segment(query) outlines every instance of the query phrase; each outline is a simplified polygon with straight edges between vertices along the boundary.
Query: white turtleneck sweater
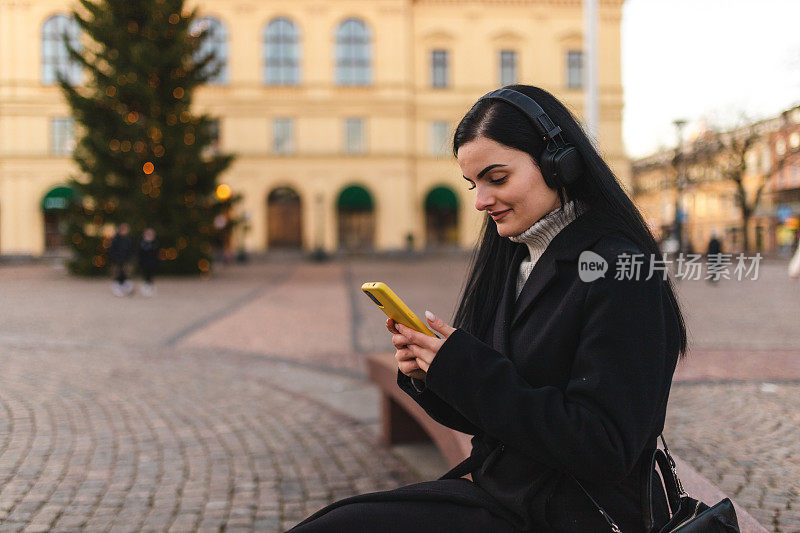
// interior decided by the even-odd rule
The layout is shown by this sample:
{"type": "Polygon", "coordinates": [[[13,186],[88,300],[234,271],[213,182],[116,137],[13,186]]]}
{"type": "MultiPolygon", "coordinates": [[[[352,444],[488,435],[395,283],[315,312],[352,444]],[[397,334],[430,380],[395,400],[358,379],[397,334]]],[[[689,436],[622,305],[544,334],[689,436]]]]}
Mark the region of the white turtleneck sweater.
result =
{"type": "Polygon", "coordinates": [[[542,255],[553,238],[565,227],[586,211],[586,205],[578,201],[568,201],[563,208],[557,208],[546,215],[533,224],[529,229],[518,235],[509,237],[510,241],[527,244],[529,255],[520,265],[516,288],[516,296],[518,297],[536,263],[542,255]]]}

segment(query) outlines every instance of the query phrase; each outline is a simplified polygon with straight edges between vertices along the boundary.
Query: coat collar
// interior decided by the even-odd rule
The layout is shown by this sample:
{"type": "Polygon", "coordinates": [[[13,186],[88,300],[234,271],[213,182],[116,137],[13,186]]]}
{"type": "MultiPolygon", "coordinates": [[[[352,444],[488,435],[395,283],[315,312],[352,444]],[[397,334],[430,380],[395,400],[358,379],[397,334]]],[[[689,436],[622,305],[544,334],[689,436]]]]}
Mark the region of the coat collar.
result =
{"type": "Polygon", "coordinates": [[[606,233],[591,212],[585,212],[561,230],[551,241],[543,254],[535,264],[518,298],[516,296],[516,283],[520,264],[526,256],[526,245],[518,245],[508,270],[493,333],[493,345],[502,353],[508,353],[508,334],[517,324],[521,318],[542,292],[553,282],[559,270],[558,261],[572,261],[577,259],[581,252],[588,249],[606,233]]]}

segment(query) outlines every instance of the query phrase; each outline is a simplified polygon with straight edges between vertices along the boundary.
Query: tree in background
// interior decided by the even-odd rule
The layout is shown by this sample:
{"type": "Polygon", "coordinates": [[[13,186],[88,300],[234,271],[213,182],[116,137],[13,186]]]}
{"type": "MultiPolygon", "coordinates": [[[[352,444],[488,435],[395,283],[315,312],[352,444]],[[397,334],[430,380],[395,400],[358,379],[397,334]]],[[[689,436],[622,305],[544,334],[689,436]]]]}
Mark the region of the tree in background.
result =
{"type": "Polygon", "coordinates": [[[740,220],[739,230],[742,236],[742,249],[747,252],[751,251],[750,237],[747,229],[753,216],[760,204],[770,173],[769,171],[748,165],[748,154],[765,139],[759,123],[742,118],[738,127],[727,131],[711,129],[704,132],[689,146],[686,154],[681,156],[684,166],[694,172],[695,177],[688,180],[689,185],[708,180],[724,180],[733,184],[735,202],[739,212],[740,220]]]}
{"type": "Polygon", "coordinates": [[[223,68],[213,49],[203,45],[210,32],[197,23],[195,12],[184,13],[184,0],[80,0],[80,8],[72,14],[89,40],[85,49],[78,51],[65,40],[70,56],[89,73],[87,84],[73,88],[62,75],[59,81],[81,133],[73,156],[82,173],[70,180],[77,198],[70,212],[65,240],[74,250],[69,269],[78,274],[101,274],[107,270],[111,227],[126,221],[138,237],[146,226],[156,229],[160,245],[161,272],[185,274],[209,272],[213,247],[234,222],[221,230],[218,215],[227,215],[239,197],[230,194],[226,185],[220,188],[226,194],[217,194],[218,178],[234,157],[217,151],[217,124],[210,116],[192,113],[191,105],[194,89],[213,78],[223,68]]]}

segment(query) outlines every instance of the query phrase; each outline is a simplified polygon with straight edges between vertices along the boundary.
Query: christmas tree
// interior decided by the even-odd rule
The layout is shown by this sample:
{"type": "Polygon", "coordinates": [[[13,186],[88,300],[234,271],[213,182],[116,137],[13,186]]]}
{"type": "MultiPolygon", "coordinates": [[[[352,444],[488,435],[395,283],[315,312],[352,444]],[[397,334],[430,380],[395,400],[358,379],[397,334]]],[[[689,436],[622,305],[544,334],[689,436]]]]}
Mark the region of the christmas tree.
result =
{"type": "Polygon", "coordinates": [[[107,253],[114,225],[127,222],[136,237],[147,227],[155,228],[160,246],[161,272],[185,274],[209,272],[214,244],[220,242],[220,232],[231,230],[230,210],[236,198],[225,185],[218,187],[217,178],[230,164],[233,156],[219,153],[216,147],[217,126],[211,117],[194,113],[191,106],[194,89],[213,78],[223,66],[211,48],[202,46],[209,33],[196,23],[196,12],[184,12],[184,0],[80,0],[80,8],[72,14],[91,42],[83,51],[74,50],[65,39],[72,60],[79,62],[89,75],[85,85],[73,88],[63,77],[59,81],[79,128],[79,137],[73,157],[82,172],[70,180],[77,197],[68,216],[66,239],[74,251],[69,269],[78,274],[102,274],[108,267],[107,253]],[[230,222],[223,230],[213,224],[219,215],[227,216],[230,222]]]}

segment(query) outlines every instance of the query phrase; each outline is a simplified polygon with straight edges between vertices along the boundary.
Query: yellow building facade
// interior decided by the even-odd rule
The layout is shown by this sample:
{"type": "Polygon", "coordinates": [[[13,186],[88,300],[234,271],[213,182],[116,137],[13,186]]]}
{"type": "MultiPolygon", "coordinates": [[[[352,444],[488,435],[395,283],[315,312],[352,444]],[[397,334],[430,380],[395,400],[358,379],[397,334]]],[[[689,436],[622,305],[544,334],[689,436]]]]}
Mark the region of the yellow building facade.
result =
{"type": "MultiPolygon", "coordinates": [[[[244,197],[237,207],[250,229],[234,233],[235,244],[255,253],[282,247],[334,250],[344,248],[387,250],[438,245],[473,246],[482,220],[449,149],[457,122],[480,95],[510,82],[539,85],[560,97],[580,118],[584,96],[581,84],[582,4],[577,0],[207,0],[199,0],[199,15],[214,24],[215,40],[227,62],[219,80],[196,91],[197,109],[219,118],[219,147],[238,156],[221,180],[244,197]]],[[[0,255],[40,255],[58,246],[58,188],[76,171],[69,154],[73,139],[68,109],[57,86],[47,81],[47,69],[54,60],[47,32],[56,26],[54,16],[67,15],[74,4],[63,0],[0,0],[0,255]]],[[[599,148],[626,186],[630,171],[622,146],[620,43],[621,0],[601,0],[599,11],[599,148]]]]}

